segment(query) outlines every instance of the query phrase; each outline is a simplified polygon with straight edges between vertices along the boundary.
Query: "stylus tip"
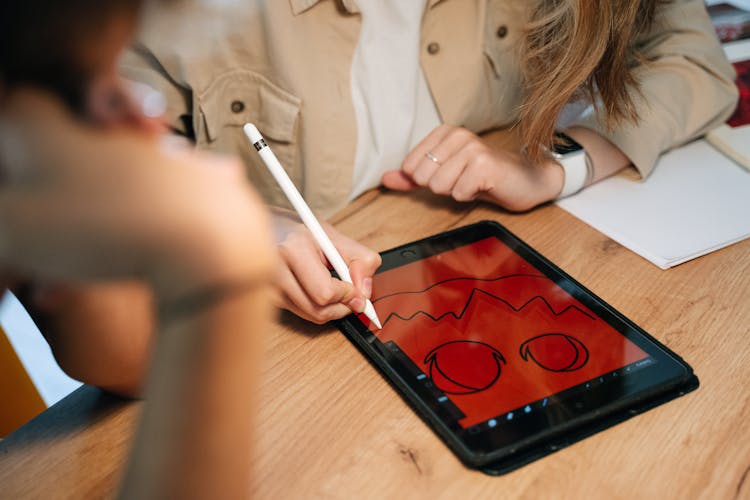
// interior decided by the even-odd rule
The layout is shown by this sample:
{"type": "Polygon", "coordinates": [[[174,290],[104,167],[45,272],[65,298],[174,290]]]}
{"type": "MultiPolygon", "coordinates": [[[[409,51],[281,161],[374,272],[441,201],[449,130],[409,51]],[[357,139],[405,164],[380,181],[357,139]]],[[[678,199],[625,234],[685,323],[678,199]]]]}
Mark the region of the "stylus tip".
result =
{"type": "Polygon", "coordinates": [[[382,326],[377,316],[373,316],[375,317],[371,318],[372,321],[377,328],[378,329],[382,329],[382,326]]]}
{"type": "Polygon", "coordinates": [[[382,326],[372,303],[370,300],[367,300],[365,306],[364,313],[377,328],[378,329],[382,329],[382,326]]]}

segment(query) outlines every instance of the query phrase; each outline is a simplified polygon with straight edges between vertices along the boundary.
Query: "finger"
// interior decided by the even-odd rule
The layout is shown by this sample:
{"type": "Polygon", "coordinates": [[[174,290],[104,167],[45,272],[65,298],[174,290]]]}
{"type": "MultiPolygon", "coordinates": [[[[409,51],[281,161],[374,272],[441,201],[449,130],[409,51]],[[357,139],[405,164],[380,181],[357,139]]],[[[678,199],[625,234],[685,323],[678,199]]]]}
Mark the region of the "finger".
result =
{"type": "Polygon", "coordinates": [[[474,152],[475,148],[468,143],[456,154],[451,157],[431,178],[427,186],[433,193],[447,196],[451,195],[458,180],[463,174],[474,152]]]}
{"type": "Polygon", "coordinates": [[[431,131],[406,157],[401,165],[401,169],[406,173],[410,175],[414,172],[425,155],[438,145],[455,127],[448,125],[442,124],[431,131]]]}
{"type": "MultiPolygon", "coordinates": [[[[323,256],[309,233],[305,232],[300,235],[290,235],[284,243],[279,246],[280,254],[294,277],[295,281],[309,301],[317,306],[325,306],[340,302],[347,303],[355,297],[356,293],[353,285],[332,277],[323,260],[323,256]]],[[[295,302],[299,305],[308,303],[299,294],[295,292],[295,302]]],[[[292,285],[287,282],[288,286],[293,290],[292,285]]]]}
{"type": "Polygon", "coordinates": [[[420,186],[413,181],[409,176],[401,170],[391,170],[384,173],[381,179],[382,184],[389,189],[400,191],[408,191],[420,188],[420,186]]]}
{"type": "Polygon", "coordinates": [[[298,307],[288,298],[284,297],[279,307],[287,310],[299,317],[303,319],[319,325],[322,325],[328,322],[345,317],[352,313],[351,309],[341,304],[337,304],[316,309],[312,311],[305,311],[298,307]]]}
{"type": "MultiPolygon", "coordinates": [[[[294,267],[290,271],[294,279],[290,282],[285,282],[285,291],[291,294],[297,304],[304,308],[322,307],[338,303],[348,303],[358,295],[353,285],[331,276],[327,268],[321,262],[312,262],[307,265],[294,267]]],[[[352,306],[357,307],[356,303],[352,306]]]]}
{"type": "Polygon", "coordinates": [[[440,167],[438,160],[435,160],[425,157],[419,162],[411,175],[413,182],[419,186],[423,187],[427,185],[430,179],[440,167]]]}
{"type": "Polygon", "coordinates": [[[446,162],[450,162],[451,158],[462,150],[465,146],[478,138],[473,134],[467,130],[462,128],[458,128],[453,130],[443,138],[443,140],[434,147],[431,152],[431,158],[426,154],[419,163],[413,174],[411,176],[414,182],[423,187],[427,186],[432,178],[442,167],[446,162]]]}
{"type": "Polygon", "coordinates": [[[464,169],[461,176],[457,180],[451,192],[451,196],[457,201],[465,202],[472,201],[477,198],[480,194],[490,189],[488,182],[488,172],[485,170],[490,166],[483,163],[483,158],[474,156],[468,163],[464,169]]]}
{"type": "Polygon", "coordinates": [[[317,324],[322,324],[332,320],[346,316],[352,312],[351,308],[339,303],[324,306],[320,306],[313,302],[299,284],[294,276],[288,268],[284,267],[281,272],[277,282],[279,289],[278,298],[279,302],[278,305],[302,318],[317,324]]]}

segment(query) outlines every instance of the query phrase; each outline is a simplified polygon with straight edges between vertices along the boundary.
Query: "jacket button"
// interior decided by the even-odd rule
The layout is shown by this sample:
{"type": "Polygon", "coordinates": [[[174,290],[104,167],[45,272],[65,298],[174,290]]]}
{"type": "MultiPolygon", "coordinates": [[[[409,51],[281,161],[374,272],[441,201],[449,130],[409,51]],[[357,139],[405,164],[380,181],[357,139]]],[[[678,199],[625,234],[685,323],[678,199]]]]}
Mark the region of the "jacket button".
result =
{"type": "Polygon", "coordinates": [[[234,113],[240,113],[245,110],[245,105],[242,101],[236,100],[231,102],[231,111],[234,113]]]}
{"type": "Polygon", "coordinates": [[[428,44],[427,49],[428,53],[432,55],[437,54],[440,50],[440,46],[437,42],[432,42],[428,44]]]}
{"type": "Polygon", "coordinates": [[[498,27],[496,34],[498,38],[505,38],[508,32],[508,30],[507,26],[503,25],[502,25],[498,27]]]}

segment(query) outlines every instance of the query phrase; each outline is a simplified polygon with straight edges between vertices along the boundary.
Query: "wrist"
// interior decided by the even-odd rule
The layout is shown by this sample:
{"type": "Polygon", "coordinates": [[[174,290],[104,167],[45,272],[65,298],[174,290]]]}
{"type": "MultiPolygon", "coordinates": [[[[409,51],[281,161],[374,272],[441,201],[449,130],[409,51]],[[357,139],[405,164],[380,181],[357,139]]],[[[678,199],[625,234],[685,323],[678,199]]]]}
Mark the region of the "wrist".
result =
{"type": "Polygon", "coordinates": [[[545,202],[557,199],[564,186],[565,174],[562,165],[552,158],[547,158],[540,164],[542,172],[540,193],[543,197],[541,202],[545,202]]]}
{"type": "Polygon", "coordinates": [[[613,143],[607,138],[594,130],[579,126],[573,126],[565,130],[566,134],[583,146],[591,161],[591,173],[590,177],[587,181],[587,185],[592,184],[613,174],[619,171],[623,168],[631,164],[630,159],[613,143]]]}
{"type": "Polygon", "coordinates": [[[590,183],[593,175],[593,166],[588,152],[583,146],[568,135],[558,131],[555,138],[557,142],[553,146],[549,152],[552,158],[559,166],[563,174],[562,186],[554,199],[564,198],[577,193],[590,183]]]}

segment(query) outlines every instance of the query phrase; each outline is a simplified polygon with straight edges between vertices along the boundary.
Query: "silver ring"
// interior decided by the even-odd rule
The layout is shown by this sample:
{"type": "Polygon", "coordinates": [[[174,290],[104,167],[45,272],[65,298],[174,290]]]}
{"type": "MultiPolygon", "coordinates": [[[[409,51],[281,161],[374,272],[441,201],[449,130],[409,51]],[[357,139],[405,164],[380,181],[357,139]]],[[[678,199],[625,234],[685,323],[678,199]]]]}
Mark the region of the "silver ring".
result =
{"type": "Polygon", "coordinates": [[[437,157],[430,152],[429,152],[425,154],[425,156],[426,158],[439,165],[440,165],[440,163],[437,157]]]}

